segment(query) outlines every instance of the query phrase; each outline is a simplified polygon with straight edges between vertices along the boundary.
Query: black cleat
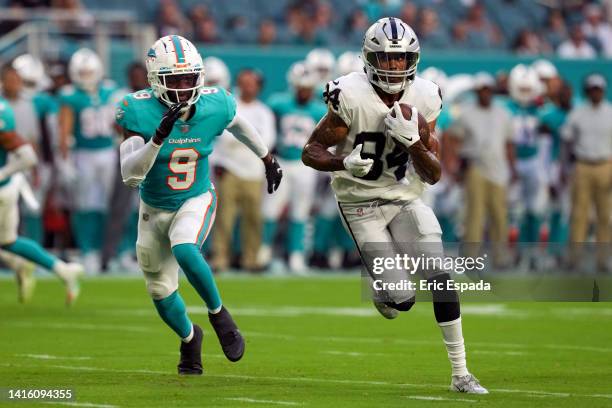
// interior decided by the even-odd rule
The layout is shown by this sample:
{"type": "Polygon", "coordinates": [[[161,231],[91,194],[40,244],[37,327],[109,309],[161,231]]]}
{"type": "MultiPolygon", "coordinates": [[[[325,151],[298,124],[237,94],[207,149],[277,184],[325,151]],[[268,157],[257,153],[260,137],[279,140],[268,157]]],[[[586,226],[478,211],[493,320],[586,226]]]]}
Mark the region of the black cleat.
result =
{"type": "Polygon", "coordinates": [[[211,314],[209,311],[209,319],[212,326],[216,333],[224,353],[227,359],[233,362],[235,362],[241,359],[244,353],[245,345],[244,340],[232,317],[225,307],[223,305],[220,312],[216,314],[211,314]]]}
{"type": "Polygon", "coordinates": [[[202,330],[199,326],[194,324],[193,327],[194,333],[193,337],[189,343],[181,342],[180,351],[180,360],[178,366],[177,365],[179,375],[202,375],[203,371],[201,357],[201,353],[203,334],[202,330]]]}

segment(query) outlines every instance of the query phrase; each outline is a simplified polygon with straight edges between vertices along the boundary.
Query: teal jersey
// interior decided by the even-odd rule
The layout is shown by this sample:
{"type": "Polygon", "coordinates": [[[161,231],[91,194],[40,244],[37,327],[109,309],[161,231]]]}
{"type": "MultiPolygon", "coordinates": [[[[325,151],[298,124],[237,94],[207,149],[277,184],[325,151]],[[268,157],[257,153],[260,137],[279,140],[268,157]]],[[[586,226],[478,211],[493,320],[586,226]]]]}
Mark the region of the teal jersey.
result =
{"type": "MultiPolygon", "coordinates": [[[[236,111],[236,103],[232,95],[220,88],[204,88],[199,99],[195,105],[195,111],[192,117],[185,121],[178,119],[171,133],[164,142],[151,169],[140,186],[140,196],[145,203],[153,207],[176,212],[187,199],[203,194],[211,188],[208,157],[211,153],[216,139],[234,118],[236,111]]],[[[153,136],[168,107],[160,102],[150,88],[127,95],[118,103],[115,117],[118,124],[125,129],[139,134],[148,142],[153,136]]]]}
{"type": "Polygon", "coordinates": [[[52,95],[46,92],[38,92],[33,96],[32,101],[34,105],[37,115],[39,119],[43,119],[49,115],[57,114],[59,110],[58,100],[52,95]]]}
{"type": "Polygon", "coordinates": [[[538,113],[538,118],[541,126],[549,131],[552,139],[551,154],[551,159],[555,161],[559,159],[562,140],[561,139],[560,129],[564,124],[569,112],[563,109],[551,102],[547,102],[538,113]]]}
{"type": "Polygon", "coordinates": [[[525,107],[518,104],[512,100],[508,100],[506,106],[511,114],[514,132],[514,141],[516,148],[516,155],[519,160],[532,158],[538,154],[538,122],[538,106],[529,106],[525,107]]]}
{"type": "MultiPolygon", "coordinates": [[[[9,103],[4,98],[0,97],[0,133],[15,131],[15,120],[14,113],[9,103]]],[[[7,161],[8,151],[0,146],[0,167],[3,167],[7,161]]],[[[5,185],[10,182],[10,176],[7,179],[0,181],[0,187],[5,185]]]]}
{"type": "Polygon", "coordinates": [[[278,136],[276,146],[278,157],[287,160],[301,160],[301,157],[303,148],[318,122],[326,113],[327,109],[326,105],[313,98],[310,101],[303,105],[298,104],[293,94],[289,93],[275,94],[269,99],[268,104],[276,116],[278,131],[278,136]]]}
{"type": "Polygon", "coordinates": [[[436,124],[436,128],[443,132],[449,128],[452,123],[452,116],[450,111],[447,105],[443,105],[442,109],[437,119],[436,124]]]}
{"type": "Polygon", "coordinates": [[[113,126],[113,120],[115,109],[113,95],[117,89],[113,84],[104,81],[95,94],[90,94],[83,90],[71,85],[64,87],[59,94],[59,106],[68,106],[74,113],[74,128],[73,133],[75,141],[74,149],[96,149],[109,148],[113,146],[115,134],[113,126]]]}

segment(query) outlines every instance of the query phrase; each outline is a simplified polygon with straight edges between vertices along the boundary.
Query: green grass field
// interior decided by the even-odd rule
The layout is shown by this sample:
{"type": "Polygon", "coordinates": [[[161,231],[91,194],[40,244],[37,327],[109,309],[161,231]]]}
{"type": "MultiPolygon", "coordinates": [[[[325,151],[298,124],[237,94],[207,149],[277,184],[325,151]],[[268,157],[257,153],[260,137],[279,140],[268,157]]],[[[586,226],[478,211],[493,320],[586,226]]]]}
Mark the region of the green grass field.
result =
{"type": "MultiPolygon", "coordinates": [[[[612,407],[612,303],[465,303],[462,308],[469,369],[489,388],[491,395],[475,396],[448,392],[450,368],[430,304],[421,303],[395,321],[387,321],[376,314],[372,306],[361,301],[357,276],[278,278],[223,277],[218,280],[225,303],[233,313],[247,340],[244,360],[234,364],[225,360],[207,321],[206,313],[193,289],[184,280],[182,290],[193,320],[204,328],[204,377],[177,377],[178,339],[158,318],[140,279],[112,278],[86,279],[81,299],[73,309],[63,307],[63,288],[57,280],[39,280],[35,299],[28,305],[17,304],[15,283],[6,276],[0,282],[0,388],[72,388],[77,398],[68,405],[96,407],[175,407],[258,407],[293,406],[316,407],[576,407],[612,407]]],[[[37,405],[4,401],[0,405],[21,407],[37,405]]]]}

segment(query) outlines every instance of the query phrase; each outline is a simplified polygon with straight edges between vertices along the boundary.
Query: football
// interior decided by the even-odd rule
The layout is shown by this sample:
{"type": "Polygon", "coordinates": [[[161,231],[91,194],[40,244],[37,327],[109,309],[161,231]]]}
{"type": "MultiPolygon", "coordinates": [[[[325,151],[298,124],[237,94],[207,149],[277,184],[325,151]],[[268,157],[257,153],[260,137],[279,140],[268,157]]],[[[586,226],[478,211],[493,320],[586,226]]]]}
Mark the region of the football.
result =
{"type": "MultiPolygon", "coordinates": [[[[429,138],[430,134],[428,124],[425,118],[418,112],[418,117],[419,135],[424,144],[429,147],[429,138]]],[[[399,103],[402,114],[405,119],[410,120],[412,116],[412,106],[404,103],[399,103]]],[[[391,116],[395,118],[395,111],[391,109],[391,116]]],[[[398,146],[404,146],[398,143],[398,146]]]]}

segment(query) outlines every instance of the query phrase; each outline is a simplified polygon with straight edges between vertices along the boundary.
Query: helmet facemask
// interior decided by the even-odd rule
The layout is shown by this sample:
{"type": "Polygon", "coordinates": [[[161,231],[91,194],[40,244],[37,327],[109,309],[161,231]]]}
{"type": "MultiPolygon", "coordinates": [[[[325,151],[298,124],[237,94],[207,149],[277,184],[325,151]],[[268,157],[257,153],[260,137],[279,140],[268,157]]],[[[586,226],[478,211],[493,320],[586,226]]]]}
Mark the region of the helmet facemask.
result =
{"type": "Polygon", "coordinates": [[[367,69],[368,75],[371,76],[370,80],[385,92],[391,94],[395,94],[400,92],[406,88],[414,79],[419,59],[419,52],[387,52],[379,51],[377,52],[365,52],[364,59],[367,69]]]}
{"type": "Polygon", "coordinates": [[[168,70],[150,71],[148,74],[149,81],[157,97],[163,102],[168,105],[173,105],[177,103],[185,103],[189,106],[195,104],[198,100],[201,94],[201,90],[204,85],[204,73],[202,67],[197,67],[181,70],[168,70]]]}

